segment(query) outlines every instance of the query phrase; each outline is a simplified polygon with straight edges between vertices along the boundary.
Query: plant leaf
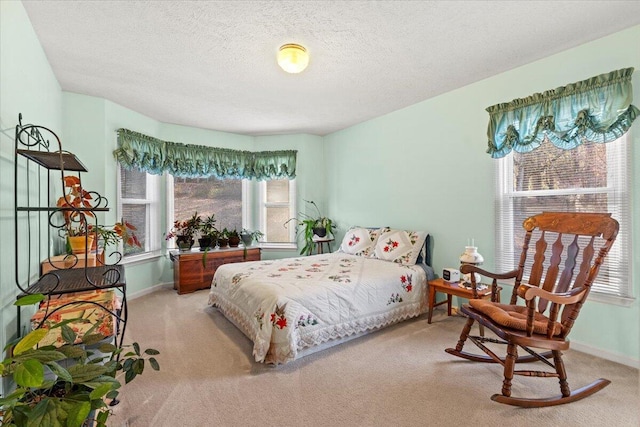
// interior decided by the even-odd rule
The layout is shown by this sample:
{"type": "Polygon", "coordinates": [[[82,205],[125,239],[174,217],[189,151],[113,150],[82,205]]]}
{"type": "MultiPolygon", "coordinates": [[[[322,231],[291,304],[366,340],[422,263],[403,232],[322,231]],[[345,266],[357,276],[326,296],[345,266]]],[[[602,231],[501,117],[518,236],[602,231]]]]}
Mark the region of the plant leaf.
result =
{"type": "Polygon", "coordinates": [[[90,364],[85,365],[83,364],[78,364],[70,367],[68,371],[71,375],[74,383],[82,383],[90,381],[102,375],[107,371],[105,367],[100,365],[90,364]]]}
{"type": "Polygon", "coordinates": [[[135,342],[132,344],[135,352],[137,356],[140,356],[140,347],[138,343],[136,342],[135,342]]]}
{"type": "Polygon", "coordinates": [[[66,427],[81,427],[85,421],[88,417],[91,410],[91,406],[90,402],[75,402],[69,406],[67,414],[66,427]]]}
{"type": "Polygon", "coordinates": [[[149,361],[151,365],[151,366],[154,370],[159,371],[160,369],[159,364],[155,358],[151,357],[150,359],[149,357],[149,361]]]}
{"type": "Polygon", "coordinates": [[[68,382],[72,382],[72,378],[70,374],[67,370],[57,363],[53,361],[47,363],[46,364],[51,370],[58,378],[59,379],[68,382]]]}
{"type": "Polygon", "coordinates": [[[65,343],[69,344],[73,344],[75,342],[77,334],[73,331],[73,329],[66,324],[61,326],[61,335],[65,343]]]}
{"type": "Polygon", "coordinates": [[[82,348],[78,346],[72,345],[66,345],[59,348],[58,349],[59,352],[63,354],[67,357],[69,358],[78,359],[82,358],[86,356],[86,351],[82,348]]]}
{"type": "Polygon", "coordinates": [[[41,385],[44,380],[44,369],[42,363],[36,360],[26,360],[16,367],[13,377],[17,385],[24,387],[37,387],[41,385]]]}
{"type": "Polygon", "coordinates": [[[41,294],[30,294],[32,295],[27,295],[18,299],[13,305],[20,306],[32,305],[42,301],[46,298],[45,295],[41,294]]]}
{"type": "Polygon", "coordinates": [[[49,350],[36,349],[25,352],[11,359],[15,362],[20,362],[25,361],[30,359],[34,359],[44,363],[66,359],[63,353],[57,351],[49,350]]]}
{"type": "Polygon", "coordinates": [[[101,334],[92,334],[90,335],[85,335],[82,340],[83,344],[90,345],[95,344],[105,339],[105,336],[101,334]]]}
{"type": "Polygon", "coordinates": [[[23,388],[17,388],[14,392],[4,397],[0,397],[0,407],[10,406],[23,397],[27,390],[23,388]]]}
{"type": "Polygon", "coordinates": [[[55,399],[48,397],[40,401],[28,414],[28,421],[24,427],[37,427],[41,426],[62,427],[61,418],[64,419],[61,414],[58,413],[58,406],[55,399]]]}
{"type": "Polygon", "coordinates": [[[18,342],[18,344],[14,347],[13,354],[18,355],[32,348],[37,344],[47,335],[48,331],[47,329],[36,329],[28,334],[18,342]]]}
{"type": "Polygon", "coordinates": [[[139,375],[143,373],[144,369],[144,359],[140,358],[141,359],[138,359],[134,362],[132,367],[135,372],[139,375]]]}
{"type": "Polygon", "coordinates": [[[145,354],[152,355],[157,355],[161,353],[157,350],[149,348],[144,351],[145,354]]]}
{"type": "Polygon", "coordinates": [[[112,388],[112,384],[110,383],[103,383],[90,392],[90,396],[91,400],[100,399],[108,393],[112,388]]]}
{"type": "Polygon", "coordinates": [[[133,380],[136,376],[137,375],[135,371],[131,370],[127,370],[125,374],[125,383],[128,383],[133,380]]]}
{"type": "Polygon", "coordinates": [[[105,384],[109,384],[111,390],[116,390],[121,387],[120,382],[114,378],[108,375],[102,375],[92,379],[94,380],[84,382],[83,385],[91,389],[95,389],[105,384]]]}
{"type": "Polygon", "coordinates": [[[103,353],[113,353],[117,348],[116,346],[110,343],[104,343],[98,347],[99,351],[103,353]]]}

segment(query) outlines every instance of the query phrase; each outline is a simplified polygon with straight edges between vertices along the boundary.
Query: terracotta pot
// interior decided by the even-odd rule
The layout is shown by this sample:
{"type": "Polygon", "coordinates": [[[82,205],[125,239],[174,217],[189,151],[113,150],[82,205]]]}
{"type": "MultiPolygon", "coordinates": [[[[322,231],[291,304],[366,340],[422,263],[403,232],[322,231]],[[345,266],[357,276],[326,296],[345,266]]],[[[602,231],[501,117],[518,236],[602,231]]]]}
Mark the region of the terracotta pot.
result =
{"type": "Polygon", "coordinates": [[[218,238],[218,245],[220,248],[224,248],[228,246],[229,240],[230,239],[224,238],[218,238]]]}

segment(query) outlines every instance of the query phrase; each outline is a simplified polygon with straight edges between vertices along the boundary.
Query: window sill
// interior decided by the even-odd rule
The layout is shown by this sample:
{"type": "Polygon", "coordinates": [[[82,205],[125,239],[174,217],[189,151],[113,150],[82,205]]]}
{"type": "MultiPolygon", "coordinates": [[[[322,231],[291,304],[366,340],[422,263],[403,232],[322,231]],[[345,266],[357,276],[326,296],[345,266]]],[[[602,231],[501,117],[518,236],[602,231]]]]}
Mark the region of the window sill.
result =
{"type": "MultiPolygon", "coordinates": [[[[635,302],[635,298],[631,297],[626,297],[604,294],[591,290],[588,301],[591,301],[606,304],[620,306],[625,307],[629,307],[635,302]]],[[[514,279],[509,279],[507,280],[498,280],[499,284],[506,285],[513,287],[514,285],[514,279]]]]}
{"type": "Polygon", "coordinates": [[[294,243],[274,243],[262,242],[258,245],[256,245],[262,249],[271,250],[296,250],[297,252],[298,246],[294,243]]]}
{"type": "Polygon", "coordinates": [[[141,264],[150,261],[155,260],[163,256],[163,250],[155,250],[157,251],[147,252],[140,254],[125,256],[120,263],[122,265],[127,265],[131,266],[141,264]]]}
{"type": "Polygon", "coordinates": [[[631,297],[614,296],[612,295],[602,294],[592,291],[590,295],[588,300],[600,303],[619,306],[625,307],[629,307],[635,302],[635,298],[631,297]]]}

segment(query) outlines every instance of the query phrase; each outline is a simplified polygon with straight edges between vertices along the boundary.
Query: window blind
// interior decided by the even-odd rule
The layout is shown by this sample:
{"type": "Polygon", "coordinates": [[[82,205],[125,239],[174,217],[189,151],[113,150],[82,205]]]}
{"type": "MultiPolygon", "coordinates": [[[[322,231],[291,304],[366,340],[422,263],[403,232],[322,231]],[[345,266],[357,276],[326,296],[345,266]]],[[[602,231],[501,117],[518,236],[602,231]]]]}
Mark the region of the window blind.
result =
{"type": "MultiPolygon", "coordinates": [[[[630,262],[632,258],[630,192],[630,146],[626,135],[608,144],[585,143],[572,150],[562,150],[545,140],[538,149],[524,153],[513,152],[496,162],[496,267],[498,271],[508,271],[517,267],[524,237],[522,223],[527,217],[546,211],[581,212],[608,212],[620,223],[620,233],[603,265],[591,291],[605,297],[632,298],[631,267],[630,262]]],[[[527,264],[528,269],[534,260],[530,259],[527,264]]]]}

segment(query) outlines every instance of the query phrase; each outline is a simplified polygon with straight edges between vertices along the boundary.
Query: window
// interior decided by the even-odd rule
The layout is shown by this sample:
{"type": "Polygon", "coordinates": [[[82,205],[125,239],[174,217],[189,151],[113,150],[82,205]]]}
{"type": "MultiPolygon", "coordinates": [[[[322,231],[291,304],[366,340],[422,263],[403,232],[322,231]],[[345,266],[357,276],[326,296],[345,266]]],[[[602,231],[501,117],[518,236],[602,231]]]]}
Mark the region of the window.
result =
{"type": "Polygon", "coordinates": [[[119,211],[123,219],[136,227],[135,233],[141,243],[141,247],[124,245],[123,254],[127,257],[149,253],[159,250],[161,246],[160,239],[158,212],[159,208],[159,191],[158,187],[159,177],[147,173],[136,169],[127,170],[120,165],[119,170],[119,211]]]}
{"type": "Polygon", "coordinates": [[[185,220],[197,212],[202,218],[214,213],[217,220],[216,226],[220,231],[224,228],[240,230],[244,228],[263,231],[262,247],[282,248],[295,247],[295,225],[285,227],[285,222],[295,215],[295,180],[273,180],[257,182],[245,179],[219,179],[214,177],[202,178],[179,178],[168,175],[167,196],[168,224],[172,224],[175,219],[185,220]]]}
{"type": "Polygon", "coordinates": [[[215,213],[216,227],[220,230],[226,228],[230,230],[236,229],[240,231],[243,226],[243,184],[241,179],[219,179],[214,177],[202,178],[185,178],[173,177],[173,207],[172,212],[174,220],[186,220],[196,212],[203,218],[215,213]]]}
{"type": "Polygon", "coordinates": [[[295,216],[295,180],[282,179],[259,182],[260,224],[259,228],[264,234],[263,241],[274,246],[279,247],[285,246],[280,244],[295,245],[295,222],[288,223],[285,227],[287,220],[295,216]]]}
{"type": "Polygon", "coordinates": [[[607,212],[620,222],[619,234],[592,288],[592,292],[602,300],[621,303],[632,297],[630,262],[631,257],[630,232],[631,221],[630,206],[630,180],[629,167],[630,149],[627,137],[623,136],[616,141],[601,144],[585,143],[572,150],[561,150],[546,140],[539,148],[527,153],[513,152],[497,161],[496,186],[496,268],[500,271],[509,271],[517,266],[524,233],[522,223],[527,217],[545,211],[607,212]]]}

